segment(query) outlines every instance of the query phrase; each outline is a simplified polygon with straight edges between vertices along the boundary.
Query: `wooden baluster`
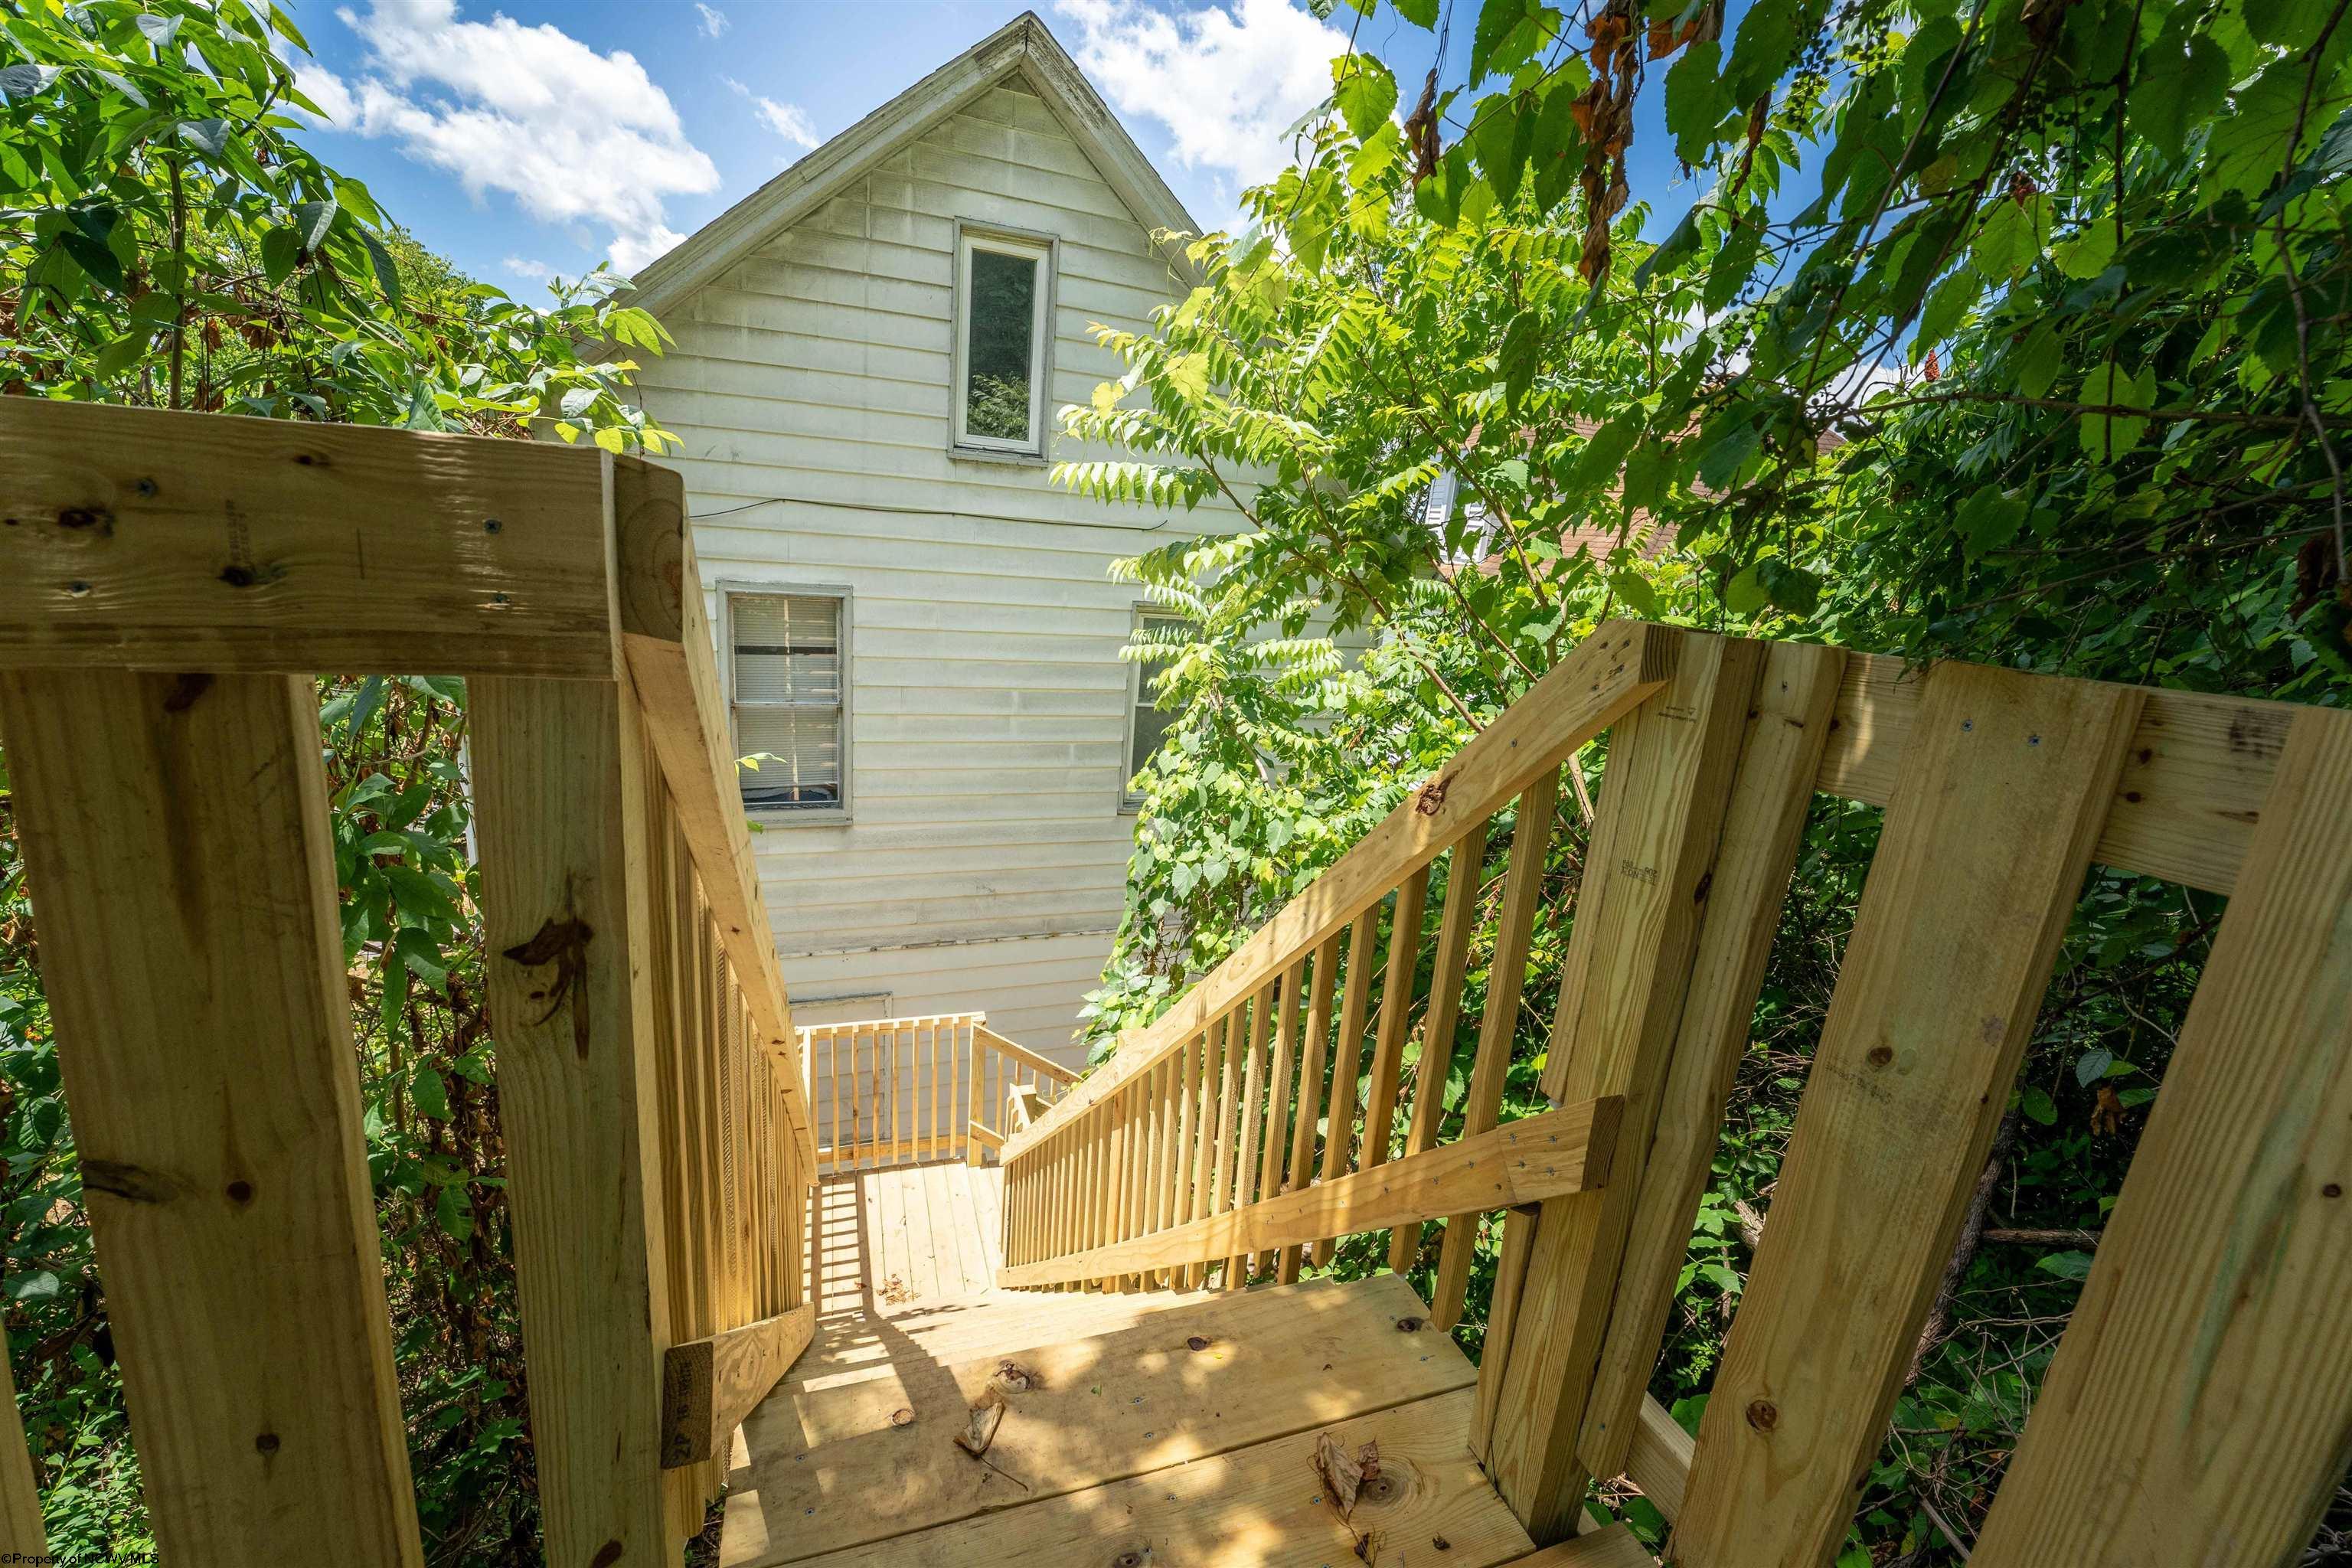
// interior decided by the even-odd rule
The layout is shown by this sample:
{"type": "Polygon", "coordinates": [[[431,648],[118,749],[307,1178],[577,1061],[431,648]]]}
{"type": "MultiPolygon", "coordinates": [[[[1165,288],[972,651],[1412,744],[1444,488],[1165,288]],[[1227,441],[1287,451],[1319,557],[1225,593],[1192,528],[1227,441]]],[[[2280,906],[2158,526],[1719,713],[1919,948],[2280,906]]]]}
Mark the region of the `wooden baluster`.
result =
{"type": "MultiPolygon", "coordinates": [[[[1200,1092],[1202,1040],[1189,1040],[1178,1052],[1181,1066],[1176,1140],[1171,1168],[1170,1225],[1180,1225],[1192,1218],[1189,1202],[1195,1150],[1196,1109],[1200,1092]]],[[[1189,1271],[1181,1268],[1171,1270],[1171,1287],[1181,1290],[1189,1287],[1189,1271]]]]}
{"type": "MultiPolygon", "coordinates": [[[[1266,1120],[1265,1100],[1267,1038],[1276,989],[1271,984],[1257,993],[1250,1005],[1250,1025],[1244,1075],[1238,1151],[1234,1170],[1234,1206],[1245,1207],[1257,1198],[1262,1139],[1266,1120]]],[[[1246,1283],[1251,1255],[1238,1253],[1227,1260],[1224,1283],[1228,1289],[1237,1289],[1246,1283]]]]}
{"type": "MultiPolygon", "coordinates": [[[[1215,1123],[1218,1080],[1226,1019],[1213,1020],[1201,1037],[1196,1133],[1190,1167],[1190,1184],[1187,1220],[1196,1220],[1206,1216],[1216,1149],[1215,1123]]],[[[1198,1290],[1205,1284],[1206,1268],[1196,1262],[1186,1267],[1186,1289],[1198,1290]]]]}
{"type": "Polygon", "coordinates": [[[47,1555],[44,1520],[37,1490],[35,1472],[24,1432],[8,1357],[0,1346],[0,1546],[37,1562],[47,1555]]]}
{"type": "MultiPolygon", "coordinates": [[[[1151,1112],[1148,1079],[1139,1077],[1128,1092],[1131,1122],[1129,1146],[1126,1217],[1126,1233],[1129,1237],[1142,1235],[1147,1228],[1145,1215],[1148,1201],[1151,1112]]],[[[1150,1289],[1150,1279],[1140,1275],[1130,1278],[1131,1289],[1150,1289]]]]}
{"type": "MultiPolygon", "coordinates": [[[[1413,1108],[1404,1153],[1408,1157],[1433,1147],[1442,1125],[1447,1085],[1451,1077],[1469,942],[1478,921],[1479,897],[1483,884],[1487,824],[1481,822],[1451,847],[1446,893],[1433,966],[1420,1058],[1415,1067],[1413,1108]]],[[[1392,1271],[1402,1274],[1413,1268],[1420,1248],[1422,1226],[1417,1224],[1399,1226],[1392,1235],[1389,1262],[1392,1271]]]]}
{"type": "MultiPolygon", "coordinates": [[[[1357,917],[1349,934],[1348,966],[1339,1029],[1335,1039],[1320,1179],[1333,1181],[1348,1170],[1353,1151],[1357,1109],[1362,1078],[1364,1037],[1381,907],[1377,900],[1357,917]]],[[[1328,1267],[1335,1252],[1335,1241],[1328,1237],[1313,1244],[1310,1250],[1315,1267],[1328,1267]]]]}
{"type": "MultiPolygon", "coordinates": [[[[1164,1229],[1174,1223],[1175,1210],[1173,1201],[1180,1146],[1180,1082],[1177,1064],[1172,1057],[1163,1060],[1154,1071],[1157,1110],[1157,1139],[1151,1192],[1153,1229],[1164,1229]]],[[[1162,1270],[1160,1283],[1171,1288],[1179,1283],[1171,1272],[1162,1270]]]]}
{"type": "MultiPolygon", "coordinates": [[[[1557,769],[1540,776],[1519,798],[1487,992],[1460,1137],[1468,1138],[1492,1130],[1497,1123],[1525,979],[1532,931],[1541,895],[1546,850],[1549,846],[1559,790],[1557,769]]],[[[1447,1219],[1432,1310],[1433,1321],[1450,1331],[1460,1320],[1475,1251],[1478,1215],[1461,1215],[1447,1219]]]]}
{"type": "MultiPolygon", "coordinates": [[[[1262,1197],[1274,1197],[1287,1190],[1284,1181],[1285,1157],[1288,1145],[1299,1015],[1305,972],[1305,961],[1295,963],[1283,973],[1276,989],[1275,1045],[1268,1069],[1265,1102],[1266,1120],[1257,1189],[1262,1197]]],[[[1276,1269],[1274,1253],[1262,1251],[1254,1261],[1254,1273],[1261,1279],[1276,1269]]]]}
{"type": "Polygon", "coordinates": [[[1365,1100],[1365,1134],[1358,1168],[1368,1170],[1386,1163],[1389,1157],[1399,1093],[1402,1049],[1412,1008],[1430,868],[1424,867],[1407,879],[1399,890],[1391,921],[1386,957],[1384,984],[1365,1100]]]}
{"type": "MultiPolygon", "coordinates": [[[[828,1027],[825,1033],[826,1069],[830,1090],[831,1115],[827,1163],[836,1172],[842,1167],[844,1148],[838,1029],[828,1027]]],[[[854,1039],[853,1041],[852,1073],[855,1069],[854,1039]]],[[[854,1128],[850,1143],[854,1148],[854,1128]]]]}
{"type": "MultiPolygon", "coordinates": [[[[1244,1001],[1226,1016],[1220,1032],[1220,1071],[1216,1099],[1214,1162],[1211,1176],[1207,1214],[1213,1216],[1225,1213],[1231,1203],[1237,1148],[1240,1086],[1240,1058],[1244,1053],[1246,1019],[1244,1001]]],[[[1235,1288],[1239,1280],[1229,1273],[1222,1282],[1226,1289],[1235,1288]]]]}
{"type": "MultiPolygon", "coordinates": [[[[1299,1078],[1286,1192],[1300,1190],[1311,1184],[1318,1123],[1320,1119],[1340,937],[1335,932],[1317,950],[1308,984],[1308,1016],[1299,1078]]],[[[1277,1268],[1280,1283],[1288,1284],[1297,1280],[1303,1258],[1299,1247],[1281,1248],[1277,1268]]]]}
{"type": "MultiPolygon", "coordinates": [[[[1104,1214],[1097,1245],[1108,1245],[1125,1238],[1124,1215],[1126,1206],[1128,1105],[1126,1095],[1113,1095],[1106,1107],[1107,1133],[1103,1153],[1104,1173],[1103,1183],[1104,1214]]],[[[1123,1278],[1105,1278],[1101,1287],[1107,1291],[1125,1291],[1128,1288],[1123,1278]]]]}

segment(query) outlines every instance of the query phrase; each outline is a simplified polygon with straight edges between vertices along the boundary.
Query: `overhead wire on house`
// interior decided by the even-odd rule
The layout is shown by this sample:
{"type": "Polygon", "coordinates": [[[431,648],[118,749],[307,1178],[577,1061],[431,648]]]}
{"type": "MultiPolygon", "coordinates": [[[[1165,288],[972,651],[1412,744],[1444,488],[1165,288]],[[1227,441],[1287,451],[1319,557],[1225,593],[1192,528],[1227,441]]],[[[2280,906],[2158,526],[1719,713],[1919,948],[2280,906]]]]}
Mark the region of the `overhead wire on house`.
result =
{"type": "Polygon", "coordinates": [[[764,497],[727,508],[688,513],[689,521],[710,521],[772,505],[794,505],[830,510],[1049,526],[1110,528],[1134,531],[1160,531],[1176,521],[1172,514],[1150,524],[1052,518],[967,510],[963,509],[896,505],[879,502],[834,500],[789,496],[764,497]]]}

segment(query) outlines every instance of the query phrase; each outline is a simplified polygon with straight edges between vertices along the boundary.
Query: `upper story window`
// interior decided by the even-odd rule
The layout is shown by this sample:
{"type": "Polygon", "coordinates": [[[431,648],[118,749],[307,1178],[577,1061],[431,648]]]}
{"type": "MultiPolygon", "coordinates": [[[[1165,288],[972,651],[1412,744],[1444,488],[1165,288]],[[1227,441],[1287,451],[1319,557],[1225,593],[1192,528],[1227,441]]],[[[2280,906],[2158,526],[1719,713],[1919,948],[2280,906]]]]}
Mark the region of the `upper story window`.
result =
{"type": "Polygon", "coordinates": [[[738,773],[744,806],[751,812],[840,813],[846,807],[845,664],[845,595],[836,593],[730,592],[728,598],[733,724],[738,754],[754,761],[738,773]]]}
{"type": "Polygon", "coordinates": [[[1051,241],[960,229],[958,245],[955,428],[956,446],[982,450],[1028,455],[1043,455],[1053,249],[1051,241]]]}

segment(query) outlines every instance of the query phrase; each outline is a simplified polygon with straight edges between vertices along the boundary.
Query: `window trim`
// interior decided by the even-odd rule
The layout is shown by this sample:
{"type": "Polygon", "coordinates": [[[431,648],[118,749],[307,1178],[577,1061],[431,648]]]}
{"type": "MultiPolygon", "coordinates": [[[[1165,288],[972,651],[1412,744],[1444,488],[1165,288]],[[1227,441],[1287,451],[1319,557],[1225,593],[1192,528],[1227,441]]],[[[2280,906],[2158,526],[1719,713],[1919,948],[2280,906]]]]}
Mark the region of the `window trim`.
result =
{"type": "MultiPolygon", "coordinates": [[[[1136,737],[1136,721],[1145,699],[1143,684],[1148,666],[1139,661],[1125,661],[1129,673],[1123,726],[1118,814],[1134,815],[1139,812],[1144,797],[1129,787],[1135,773],[1133,752],[1136,737]]],[[[1130,635],[1152,619],[1183,622],[1191,618],[1148,601],[1136,601],[1132,606],[1130,635]]]]}
{"type": "Polygon", "coordinates": [[[847,584],[724,578],[710,584],[717,596],[722,686],[730,742],[741,755],[737,714],[734,612],[735,597],[795,595],[835,598],[839,604],[840,714],[840,799],[837,805],[803,808],[743,806],[748,817],[764,826],[844,826],[853,822],[854,592],[847,584]]]}
{"type": "Polygon", "coordinates": [[[955,218],[951,268],[951,378],[949,444],[951,454],[982,459],[1044,462],[1051,440],[1047,428],[1059,269],[1058,237],[1047,233],[959,218],[955,218]],[[1037,260],[1045,274],[1034,300],[1031,415],[1032,440],[1023,441],[976,435],[967,429],[969,314],[971,296],[971,258],[975,247],[1037,260]]]}

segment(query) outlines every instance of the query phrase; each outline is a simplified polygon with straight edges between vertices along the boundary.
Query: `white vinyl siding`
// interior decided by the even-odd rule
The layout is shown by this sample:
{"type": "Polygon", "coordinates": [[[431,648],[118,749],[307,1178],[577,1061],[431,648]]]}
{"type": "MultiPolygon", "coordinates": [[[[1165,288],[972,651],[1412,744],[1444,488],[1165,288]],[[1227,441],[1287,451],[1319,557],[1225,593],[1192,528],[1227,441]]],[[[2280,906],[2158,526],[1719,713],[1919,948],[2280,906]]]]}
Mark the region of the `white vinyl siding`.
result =
{"type": "Polygon", "coordinates": [[[738,771],[745,809],[756,813],[840,815],[847,805],[845,708],[845,600],[837,594],[730,591],[727,595],[733,721],[738,755],[753,761],[738,771]]]}
{"type": "MultiPolygon", "coordinates": [[[[1109,563],[1185,534],[1230,532],[1240,519],[1223,504],[1171,516],[1071,495],[1035,461],[977,461],[956,449],[955,289],[961,231],[1056,236],[1042,423],[1124,370],[1087,331],[1089,321],[1148,331],[1150,310],[1187,291],[1044,100],[1010,82],[969,103],[662,317],[677,345],[641,374],[646,407],[678,437],[703,580],[737,591],[848,590],[847,781],[853,816],[766,814],[752,842],[788,985],[795,997],[888,990],[900,1015],[978,1008],[1012,1038],[1066,1058],[1083,994],[1095,986],[1120,914],[1134,818],[1118,808],[1128,772],[1133,670],[1118,655],[1135,622],[1135,590],[1108,577],[1109,563]]],[[[1053,435],[1055,459],[1109,458],[1111,448],[1053,435]]]]}

